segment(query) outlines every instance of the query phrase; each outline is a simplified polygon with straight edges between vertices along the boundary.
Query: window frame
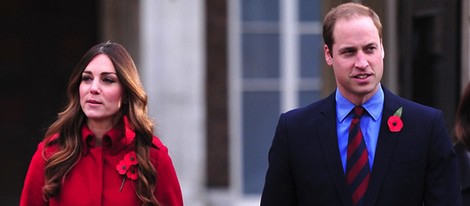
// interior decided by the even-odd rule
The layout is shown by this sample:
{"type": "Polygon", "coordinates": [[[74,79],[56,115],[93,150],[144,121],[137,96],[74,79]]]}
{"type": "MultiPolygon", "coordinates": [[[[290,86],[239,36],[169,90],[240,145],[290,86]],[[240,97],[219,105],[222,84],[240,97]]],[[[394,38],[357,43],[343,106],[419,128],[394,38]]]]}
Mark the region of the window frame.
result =
{"type": "Polygon", "coordinates": [[[280,36],[280,53],[279,78],[256,78],[244,79],[242,73],[243,58],[242,51],[243,33],[250,32],[254,33],[259,32],[275,32],[275,26],[261,22],[256,22],[244,23],[241,14],[241,4],[242,0],[234,0],[229,1],[228,20],[228,52],[229,56],[228,60],[229,64],[228,78],[229,92],[229,118],[230,166],[230,184],[229,189],[234,200],[234,205],[259,205],[261,194],[245,194],[243,191],[243,141],[243,115],[243,92],[248,91],[280,91],[280,109],[279,113],[284,112],[299,106],[299,93],[305,91],[322,91],[321,76],[302,78],[300,72],[300,39],[303,34],[321,34],[321,22],[301,22],[299,18],[299,0],[295,1],[289,0],[279,0],[279,23],[277,32],[280,36]]]}

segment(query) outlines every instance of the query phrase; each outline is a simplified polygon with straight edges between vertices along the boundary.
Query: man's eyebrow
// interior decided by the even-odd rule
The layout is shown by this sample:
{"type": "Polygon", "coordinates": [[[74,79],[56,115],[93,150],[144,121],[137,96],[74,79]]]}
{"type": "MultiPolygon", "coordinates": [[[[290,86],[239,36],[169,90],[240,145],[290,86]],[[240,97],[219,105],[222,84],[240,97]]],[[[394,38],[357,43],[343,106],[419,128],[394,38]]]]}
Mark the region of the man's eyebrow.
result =
{"type": "Polygon", "coordinates": [[[373,42],[370,43],[366,45],[364,46],[366,47],[375,46],[379,45],[377,43],[373,42]]]}
{"type": "Polygon", "coordinates": [[[339,51],[346,51],[357,50],[357,48],[353,46],[348,46],[346,47],[340,48],[339,51]]]}

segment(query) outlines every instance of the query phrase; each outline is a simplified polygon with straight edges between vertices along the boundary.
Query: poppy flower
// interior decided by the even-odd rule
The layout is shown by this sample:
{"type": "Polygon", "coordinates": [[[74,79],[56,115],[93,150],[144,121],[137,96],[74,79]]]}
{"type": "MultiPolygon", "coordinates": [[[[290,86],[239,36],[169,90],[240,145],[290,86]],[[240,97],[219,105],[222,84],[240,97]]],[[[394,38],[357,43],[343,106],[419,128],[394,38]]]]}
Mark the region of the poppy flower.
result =
{"type": "Polygon", "coordinates": [[[400,117],[396,116],[392,116],[388,119],[388,123],[389,129],[391,132],[400,132],[403,126],[403,123],[400,117]]]}
{"type": "Polygon", "coordinates": [[[138,176],[138,171],[137,167],[133,166],[130,168],[129,169],[126,174],[129,179],[133,180],[137,180],[138,176]]]}
{"type": "Polygon", "coordinates": [[[128,170],[129,166],[126,161],[123,160],[122,159],[116,167],[116,171],[117,170],[119,174],[123,175],[126,174],[127,170],[128,170]]]}
{"type": "Polygon", "coordinates": [[[136,153],[134,151],[130,151],[132,152],[127,153],[124,158],[124,162],[125,161],[130,165],[137,165],[138,162],[137,161],[136,153]]]}
{"type": "Polygon", "coordinates": [[[138,170],[137,165],[138,163],[135,151],[131,151],[124,156],[123,160],[119,160],[121,161],[116,165],[116,169],[119,174],[123,176],[123,180],[120,188],[119,191],[122,191],[126,178],[128,178],[132,180],[137,180],[138,178],[138,170]]]}
{"type": "Polygon", "coordinates": [[[403,123],[401,119],[402,109],[402,107],[401,107],[393,114],[395,115],[390,116],[387,123],[388,123],[389,130],[392,132],[400,132],[403,126],[403,123]]]}

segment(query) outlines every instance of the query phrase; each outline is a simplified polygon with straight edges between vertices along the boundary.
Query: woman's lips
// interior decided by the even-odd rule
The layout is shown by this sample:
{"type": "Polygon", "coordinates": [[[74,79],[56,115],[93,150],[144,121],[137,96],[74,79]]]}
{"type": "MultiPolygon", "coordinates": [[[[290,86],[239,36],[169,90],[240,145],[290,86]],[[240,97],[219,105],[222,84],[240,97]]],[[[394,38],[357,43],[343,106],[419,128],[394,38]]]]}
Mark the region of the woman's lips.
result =
{"type": "Polygon", "coordinates": [[[96,100],[87,100],[87,103],[94,104],[101,104],[101,102],[96,100]]]}

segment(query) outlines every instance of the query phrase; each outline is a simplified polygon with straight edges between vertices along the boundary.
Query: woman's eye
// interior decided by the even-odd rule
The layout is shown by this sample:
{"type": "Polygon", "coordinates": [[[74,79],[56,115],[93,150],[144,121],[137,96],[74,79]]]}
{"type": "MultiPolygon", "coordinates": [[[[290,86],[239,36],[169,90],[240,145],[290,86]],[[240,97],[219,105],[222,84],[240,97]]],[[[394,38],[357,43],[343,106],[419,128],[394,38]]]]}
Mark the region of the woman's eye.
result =
{"type": "Polygon", "coordinates": [[[89,76],[85,75],[86,76],[82,76],[82,81],[86,82],[91,80],[93,79],[89,76]]]}
{"type": "Polygon", "coordinates": [[[117,82],[113,79],[111,78],[105,78],[104,77],[103,82],[108,83],[112,83],[117,82]]]}

